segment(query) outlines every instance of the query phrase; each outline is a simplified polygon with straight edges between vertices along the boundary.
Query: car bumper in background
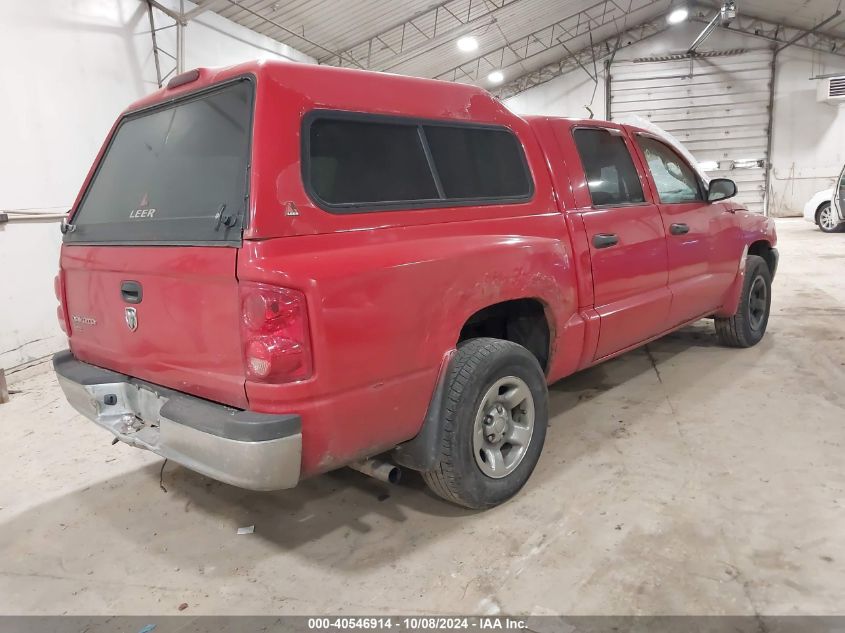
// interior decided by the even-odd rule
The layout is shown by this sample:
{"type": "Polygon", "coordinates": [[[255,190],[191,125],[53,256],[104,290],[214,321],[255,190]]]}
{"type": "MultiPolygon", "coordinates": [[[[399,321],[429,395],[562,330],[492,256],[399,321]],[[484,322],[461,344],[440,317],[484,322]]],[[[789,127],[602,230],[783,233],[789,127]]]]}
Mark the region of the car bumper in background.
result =
{"type": "Polygon", "coordinates": [[[804,208],[803,213],[803,218],[807,221],[816,224],[815,214],[816,214],[817,207],[812,206],[812,203],[808,203],[804,208]]]}
{"type": "Polygon", "coordinates": [[[833,196],[833,189],[823,190],[815,193],[805,205],[803,211],[803,216],[806,221],[816,224],[816,215],[821,205],[825,203],[831,203],[833,196]]]}
{"type": "Polygon", "coordinates": [[[298,415],[261,414],[231,408],[79,361],[67,350],[52,357],[59,384],[71,405],[83,415],[131,446],[148,450],[222,482],[251,490],[274,490],[294,487],[299,482],[301,455],[301,421],[298,415]]]}

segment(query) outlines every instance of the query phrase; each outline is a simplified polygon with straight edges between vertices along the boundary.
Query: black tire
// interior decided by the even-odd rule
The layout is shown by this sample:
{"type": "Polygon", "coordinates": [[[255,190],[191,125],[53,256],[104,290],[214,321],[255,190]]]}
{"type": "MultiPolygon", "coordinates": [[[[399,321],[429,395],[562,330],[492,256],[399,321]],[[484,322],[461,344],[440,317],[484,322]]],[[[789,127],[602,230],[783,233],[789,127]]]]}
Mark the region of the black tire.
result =
{"type": "Polygon", "coordinates": [[[842,231],[845,226],[841,223],[831,226],[829,221],[824,221],[823,214],[830,214],[831,219],[836,221],[836,212],[832,209],[830,201],[819,206],[815,216],[816,223],[820,230],[825,233],[837,233],[842,231]]]}
{"type": "Polygon", "coordinates": [[[764,337],[769,317],[771,302],[771,274],[764,258],[754,255],[748,255],[746,262],[746,268],[741,298],[737,312],[732,317],[715,319],[715,328],[721,343],[727,346],[739,348],[747,348],[755,345],[764,337]],[[764,291],[764,297],[759,296],[764,291]]]}
{"type": "MultiPolygon", "coordinates": [[[[468,508],[484,509],[499,505],[513,496],[525,485],[538,461],[545,439],[548,422],[548,392],[544,374],[537,360],[527,349],[513,342],[490,338],[476,338],[461,344],[450,368],[444,393],[443,432],[438,461],[433,469],[423,474],[424,481],[433,492],[444,499],[468,508]],[[514,458],[511,471],[496,478],[487,475],[475,458],[476,416],[486,424],[492,417],[481,414],[482,400],[496,384],[515,377],[522,381],[530,392],[533,403],[533,426],[533,430],[519,459],[514,458]]],[[[513,427],[518,416],[525,414],[527,399],[517,411],[516,417],[506,412],[513,427]]],[[[509,451],[507,441],[500,450],[509,451]]],[[[484,462],[482,449],[479,458],[484,462]]]]}

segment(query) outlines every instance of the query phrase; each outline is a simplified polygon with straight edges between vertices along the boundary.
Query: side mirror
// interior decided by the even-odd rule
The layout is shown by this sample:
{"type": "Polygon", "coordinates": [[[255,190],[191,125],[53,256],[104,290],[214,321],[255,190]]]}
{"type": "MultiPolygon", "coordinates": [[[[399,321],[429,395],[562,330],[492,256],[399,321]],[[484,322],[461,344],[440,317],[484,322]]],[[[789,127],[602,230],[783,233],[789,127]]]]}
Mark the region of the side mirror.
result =
{"type": "Polygon", "coordinates": [[[731,179],[717,178],[710,181],[708,190],[707,199],[708,202],[715,202],[731,198],[737,195],[737,191],[736,184],[731,179]]]}

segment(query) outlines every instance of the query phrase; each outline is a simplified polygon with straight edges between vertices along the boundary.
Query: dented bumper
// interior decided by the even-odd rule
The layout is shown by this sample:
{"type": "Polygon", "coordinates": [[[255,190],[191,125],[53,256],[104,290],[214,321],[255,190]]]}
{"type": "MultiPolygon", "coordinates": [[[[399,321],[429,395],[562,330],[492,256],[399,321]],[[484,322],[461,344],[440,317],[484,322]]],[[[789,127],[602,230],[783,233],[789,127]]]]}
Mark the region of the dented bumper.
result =
{"type": "Polygon", "coordinates": [[[79,361],[67,350],[52,357],[59,384],[71,405],[84,416],[111,432],[118,439],[132,446],[150,451],[217,480],[250,490],[274,490],[294,487],[299,481],[302,443],[300,416],[292,414],[261,414],[228,407],[79,361]]]}

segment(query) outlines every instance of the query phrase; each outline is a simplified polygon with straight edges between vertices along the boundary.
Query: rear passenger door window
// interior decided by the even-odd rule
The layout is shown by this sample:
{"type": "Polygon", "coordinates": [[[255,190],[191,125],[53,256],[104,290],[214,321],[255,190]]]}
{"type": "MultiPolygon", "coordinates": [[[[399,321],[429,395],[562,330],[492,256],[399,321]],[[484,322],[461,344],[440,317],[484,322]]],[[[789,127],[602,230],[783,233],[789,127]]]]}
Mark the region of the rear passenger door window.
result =
{"type": "Polygon", "coordinates": [[[642,186],[631,156],[623,137],[603,128],[576,128],[573,132],[575,142],[584,170],[593,205],[602,207],[641,204],[645,202],[642,186]]]}
{"type": "Polygon", "coordinates": [[[704,197],[697,176],[690,166],[673,150],[662,142],[640,135],[637,140],[645,158],[656,187],[660,202],[664,204],[675,204],[704,201],[704,197]]]}
{"type": "Polygon", "coordinates": [[[513,132],[504,127],[483,125],[410,120],[387,116],[325,111],[316,111],[304,120],[302,165],[304,182],[311,197],[324,209],[337,212],[353,212],[517,202],[531,199],[533,185],[521,143],[513,132]]]}

